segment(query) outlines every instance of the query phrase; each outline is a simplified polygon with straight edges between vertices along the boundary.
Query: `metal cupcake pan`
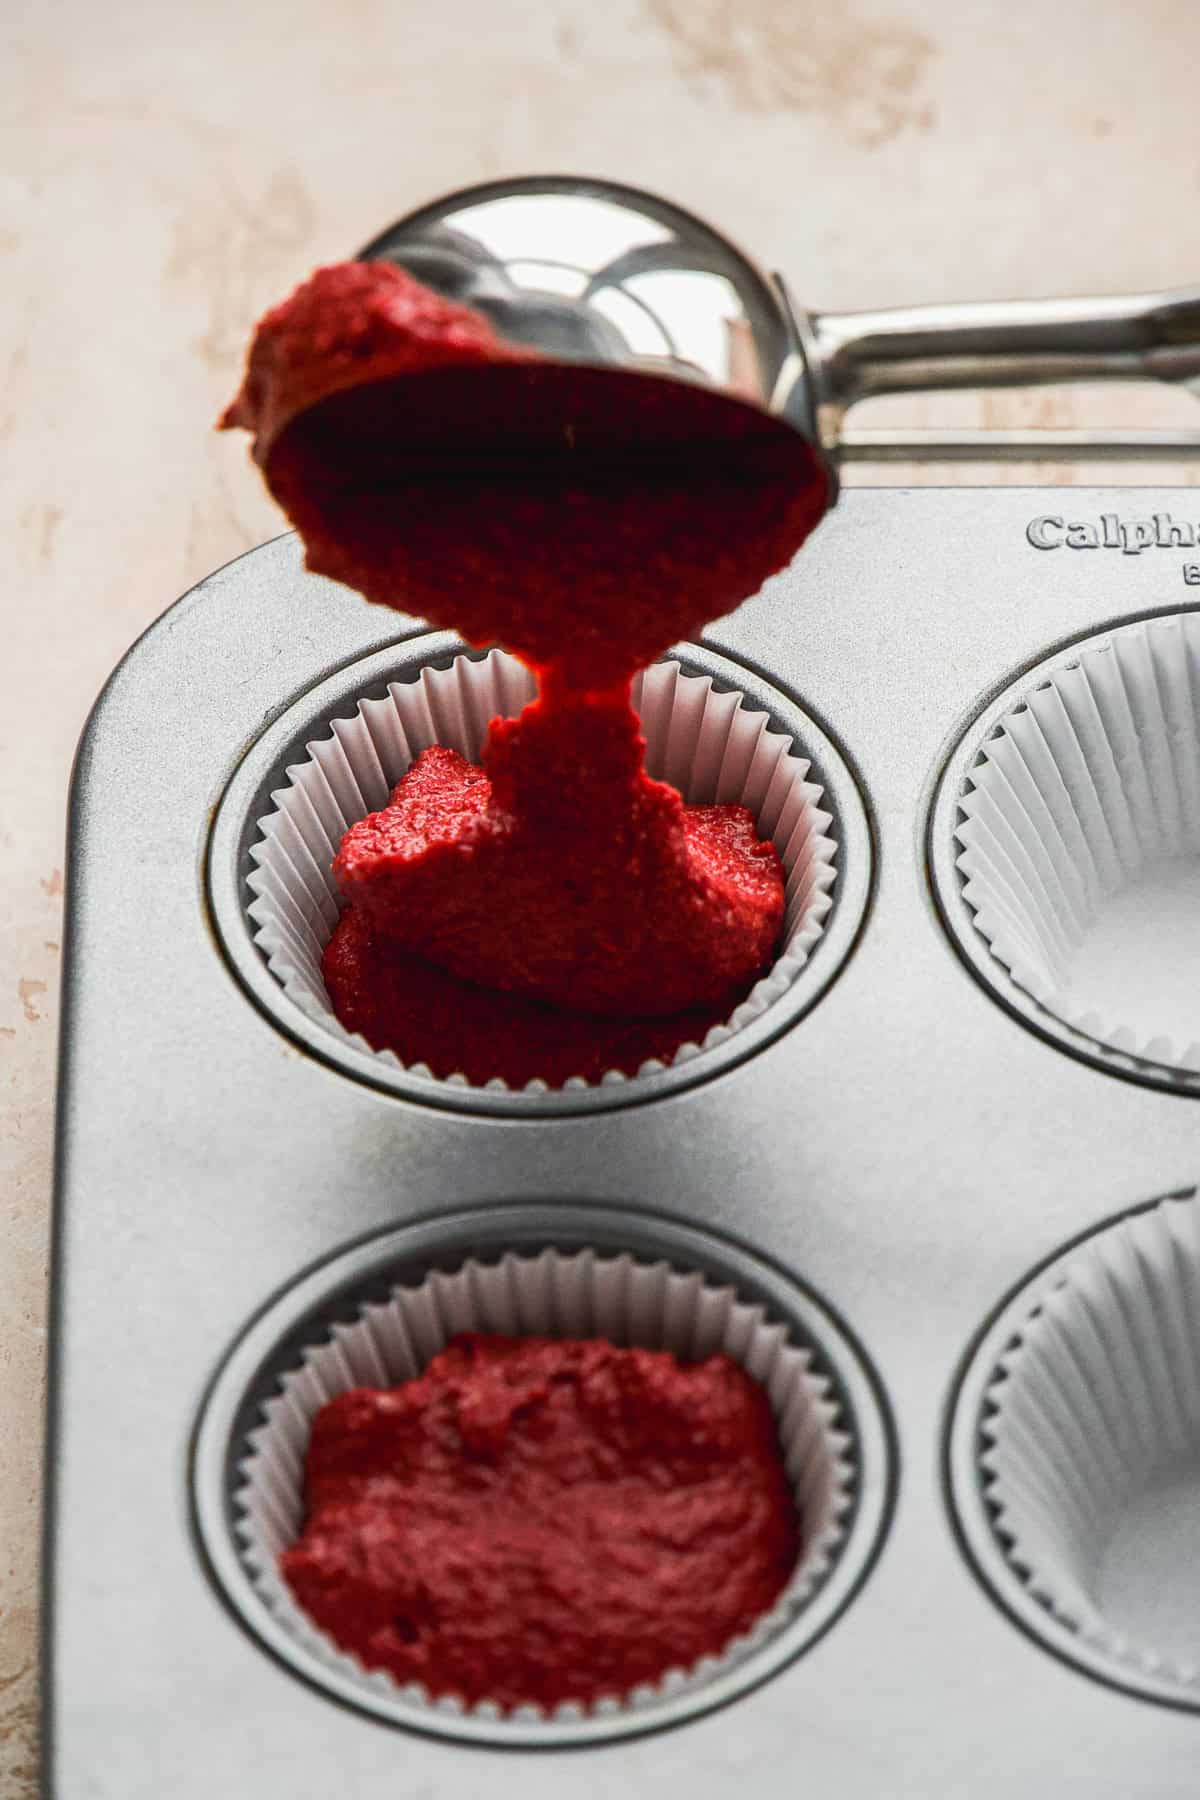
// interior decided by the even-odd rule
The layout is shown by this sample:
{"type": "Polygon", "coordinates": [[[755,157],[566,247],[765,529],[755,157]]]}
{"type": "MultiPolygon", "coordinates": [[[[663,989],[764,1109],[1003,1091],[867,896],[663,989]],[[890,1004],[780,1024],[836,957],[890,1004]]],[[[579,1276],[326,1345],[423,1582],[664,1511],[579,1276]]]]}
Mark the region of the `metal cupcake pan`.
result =
{"type": "MultiPolygon", "coordinates": [[[[1200,1722],[1183,1582],[1174,1581],[1194,1475],[1189,1343],[1197,1112],[1182,1036],[1151,1024],[1132,1044],[1083,1014],[1060,1020],[1005,937],[961,834],[981,772],[1059,678],[1118,633],[1132,645],[1148,629],[1167,746],[1147,789],[1187,810],[1186,685],[1173,682],[1159,647],[1191,632],[1172,557],[1048,557],[1027,530],[1039,515],[1187,513],[1187,494],[850,493],[796,567],[681,660],[762,712],[809,757],[838,848],[832,908],[789,992],[722,1044],[613,1088],[533,1095],[458,1089],[390,1069],[292,1006],[254,935],[251,845],[289,768],[332,721],[460,649],[302,574],[293,541],[282,539],[209,578],[139,643],[106,689],[81,746],[73,804],[60,1130],[48,1551],[48,1792],[144,1800],[169,1788],[180,1799],[393,1791],[398,1755],[413,1786],[455,1800],[517,1778],[529,1800],[552,1800],[567,1766],[546,1747],[572,1737],[571,1782],[583,1800],[684,1780],[698,1800],[739,1792],[912,1793],[1190,1796],[1200,1722]],[[266,1605],[237,1526],[245,1454],[279,1380],[330,1327],[400,1279],[552,1244],[692,1267],[758,1301],[811,1353],[852,1439],[853,1499],[829,1565],[789,1618],[729,1665],[605,1718],[494,1720],[403,1702],[322,1661],[266,1605]],[[1107,1443],[1108,1509],[1089,1457],[1107,1443]]],[[[1128,740],[1116,759],[1123,794],[1137,781],[1128,740]]],[[[1148,861],[1165,862],[1162,807],[1148,861]]]]}
{"type": "MultiPolygon", "coordinates": [[[[953,854],[956,880],[946,901],[957,909],[960,940],[998,998],[1020,990],[1071,1043],[1082,1041],[1098,1062],[1154,1067],[1183,1087],[1200,1083],[1200,1044],[1176,1027],[1177,1053],[1167,1032],[1148,1029],[1156,1001],[1175,1019],[1194,1016],[1200,1037],[1200,1001],[1189,1008],[1186,975],[1171,966],[1187,931],[1169,927],[1182,911],[1178,891],[1200,868],[1200,614],[1185,611],[1123,625],[1056,652],[1012,683],[966,733],[949,760],[930,824],[936,870],[953,854]],[[1115,1018],[1122,971],[1132,968],[1124,988],[1141,1002],[1142,1033],[1115,1018]],[[1107,928],[1108,944],[1097,953],[1092,944],[1107,928]],[[1124,915],[1113,925],[1107,916],[1124,902],[1124,915]],[[1085,963],[1081,984],[1074,969],[1085,963]]],[[[1137,1691],[1200,1706],[1200,1636],[1195,1645],[1196,1669],[1184,1655],[1126,1641],[1118,1626],[1107,1624],[1091,1594],[1101,1580],[1100,1561],[1127,1508],[1145,1492],[1130,1475],[1124,1486],[1107,1467],[1130,1386],[1139,1397],[1144,1382],[1136,1336],[1105,1340],[1130,1303],[1150,1310],[1150,1292],[1140,1290],[1133,1300],[1114,1292],[1099,1325],[1089,1321],[1094,1361],[1106,1350],[1112,1395],[1087,1421],[1098,1437],[1097,1464],[1070,1465],[1070,1436],[1098,1370],[1088,1366],[1079,1342],[1058,1346],[1062,1367],[1036,1368],[1019,1400],[1041,1425],[1052,1446],[1022,1443],[1029,1421],[1012,1397],[1030,1363],[1007,1354],[991,1370],[966,1482],[986,1509],[1010,1567],[1067,1631],[1068,1651],[1082,1667],[1110,1677],[1114,1671],[1137,1691]],[[1044,1542],[1047,1510],[1057,1504],[1049,1581],[1023,1562],[1030,1555],[1015,1519],[1024,1520],[1026,1536],[1044,1542]],[[1066,1415],[1057,1432],[1043,1415],[1044,1390],[1057,1397],[1066,1415]],[[1067,1371],[1081,1383],[1077,1394],[1059,1392],[1067,1371]],[[1061,1565],[1077,1552],[1088,1566],[1066,1573],[1061,1565]],[[1005,1399],[1018,1421],[1005,1431],[1005,1399]],[[1105,1477],[1112,1493],[1094,1492],[1105,1477]],[[1055,1581],[1072,1598],[1056,1598],[1055,1581]]],[[[273,864],[288,871],[332,859],[337,839],[318,832],[318,847],[300,836],[285,809],[308,771],[338,757],[340,774],[325,781],[334,791],[350,784],[353,797],[339,828],[383,800],[411,756],[409,739],[443,742],[477,757],[481,730],[493,710],[515,711],[533,693],[519,666],[471,655],[440,637],[412,641],[386,675],[388,698],[358,703],[355,719],[339,721],[319,744],[306,744],[309,760],[287,770],[288,786],[270,796],[277,809],[259,822],[249,853],[256,870],[247,878],[255,940],[284,993],[275,1002],[301,995],[271,884],[273,864]],[[291,834],[271,840],[283,822],[291,834]]],[[[739,1676],[723,1674],[672,1704],[650,1703],[602,1721],[501,1725],[443,1708],[439,1726],[451,1735],[542,1744],[595,1741],[673,1721],[737,1691],[739,1676]]],[[[789,815],[789,836],[817,842],[817,910],[792,903],[789,942],[803,932],[806,953],[823,933],[826,914],[838,903],[833,889],[838,843],[823,805],[823,790],[809,783],[798,830],[789,815]]],[[[428,1726],[437,1710],[399,1701],[386,1682],[366,1683],[361,1671],[331,1670],[326,1657],[322,1671],[329,1685],[396,1722],[428,1726]]],[[[717,799],[715,783],[698,790],[688,782],[697,758],[676,756],[680,768],[667,769],[672,726],[672,690],[659,718],[650,707],[648,764],[655,773],[675,780],[689,800],[717,799]]],[[[747,698],[727,685],[735,668],[691,647],[661,671],[686,687],[720,681],[743,713],[747,698]]],[[[794,759],[812,723],[780,694],[760,718],[795,734],[778,740],[794,759]]],[[[1163,1473],[1153,1446],[1139,1439],[1121,1452],[1147,1458],[1147,1483],[1163,1473]]],[[[840,820],[857,793],[839,757],[834,766],[841,790],[840,820]]],[[[1200,1364],[1160,1375],[1170,1392],[1200,1377],[1200,1364]]],[[[805,1619],[787,1634],[787,1643],[807,1641],[813,1623],[805,1619]]],[[[740,779],[719,796],[749,801],[749,792],[740,779]]],[[[786,994],[797,978],[793,969],[770,985],[786,994]]],[[[1173,1441],[1161,1447],[1167,1465],[1186,1451],[1173,1441]]],[[[1153,1551],[1142,1568],[1143,1586],[1156,1580],[1153,1551]]],[[[636,1098],[641,1081],[660,1071],[652,1066],[632,1080],[629,1098],[636,1098]]],[[[308,1013],[335,1033],[340,1029],[318,1006],[308,1013]]],[[[1190,1247],[1200,1295],[1200,1237],[1190,1247]]],[[[308,899],[294,875],[284,898],[308,899]]],[[[1154,1396],[1142,1403],[1154,1414],[1148,1435],[1160,1421],[1154,1396]]],[[[337,899],[309,882],[325,909],[337,899]]],[[[1196,991],[1200,994],[1200,935],[1196,929],[1196,991]]],[[[540,1102],[545,1086],[513,1098],[540,1102]]],[[[758,1003],[765,1010],[782,997],[776,991],[758,1003]]],[[[861,808],[850,829],[861,841],[861,808]]],[[[807,761],[798,764],[797,787],[808,772],[807,761]]],[[[1200,1427],[1191,1446],[1200,1462],[1200,1427]]],[[[1157,1568],[1158,1583],[1170,1582],[1166,1568],[1157,1568]]],[[[313,804],[301,787],[300,799],[312,814],[313,804]]],[[[293,1637],[290,1658],[303,1660],[293,1637]]],[[[296,725],[290,712],[279,728],[296,725]]]]}

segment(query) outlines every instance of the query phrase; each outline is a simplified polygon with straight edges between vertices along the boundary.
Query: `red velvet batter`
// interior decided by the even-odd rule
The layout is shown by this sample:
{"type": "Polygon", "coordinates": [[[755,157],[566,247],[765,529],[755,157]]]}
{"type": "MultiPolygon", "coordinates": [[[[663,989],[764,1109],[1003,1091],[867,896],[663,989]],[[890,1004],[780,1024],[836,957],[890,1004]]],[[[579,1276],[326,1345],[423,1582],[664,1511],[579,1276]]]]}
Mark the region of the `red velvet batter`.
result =
{"type": "MultiPolygon", "coordinates": [[[[447,751],[420,759],[385,810],[351,828],[335,864],[343,890],[372,925],[325,959],[332,1002],[343,1024],[362,1012],[366,962],[379,961],[368,1037],[393,1045],[426,1037],[425,1061],[477,1065],[479,1008],[464,1007],[459,1043],[443,983],[425,982],[403,999],[393,978],[403,951],[477,986],[629,1022],[733,1006],[769,963],[783,918],[783,870],[743,807],[685,808],[673,790],[648,779],[628,686],[633,671],[752,592],[791,556],[824,511],[828,492],[817,460],[793,431],[741,402],[684,382],[554,363],[501,343],[481,315],[441,299],[389,264],[348,264],[320,271],[258,327],[243,388],[222,423],[250,428],[269,485],[304,536],[309,566],[460,631],[472,642],[502,641],[538,669],[540,697],[515,721],[493,721],[479,771],[447,751]],[[383,992],[394,993],[405,1016],[384,1016],[383,992]]],[[[515,1082],[545,1038],[538,1013],[514,1008],[490,1073],[515,1082]]]]}
{"type": "Polygon", "coordinates": [[[536,666],[555,664],[580,688],[610,686],[740,603],[791,558],[826,510],[829,489],[819,463],[795,431],[744,402],[684,381],[548,361],[500,341],[483,316],[434,294],[390,264],[348,264],[322,269],[259,323],[244,384],[221,424],[249,429],[269,488],[304,537],[309,568],[354,586],[371,600],[404,608],[483,644],[498,641],[536,666]]]}
{"type": "Polygon", "coordinates": [[[623,698],[598,706],[590,699],[581,706],[551,715],[540,702],[517,722],[495,722],[484,754],[492,779],[450,749],[427,750],[406,773],[385,810],[362,819],[347,832],[334,866],[341,889],[383,935],[467,980],[563,1006],[623,1018],[651,1018],[713,1004],[728,1011],[769,961],[783,920],[782,868],[773,845],[759,841],[752,815],[741,806],[686,807],[675,790],[644,775],[636,721],[623,698]],[[562,758],[564,719],[576,726],[562,758]]]}
{"type": "Polygon", "coordinates": [[[685,1042],[702,1043],[710,1028],[724,1020],[741,995],[710,1008],[695,1008],[659,1018],[617,1018],[543,1004],[518,994],[478,986],[400,948],[388,937],[376,935],[358,906],[346,907],[323,956],[323,973],[338,1019],[348,1030],[362,1034],[375,1050],[390,1049],[407,1065],[423,1062],[442,1080],[458,1072],[480,1086],[500,1073],[510,1086],[521,1087],[538,1077],[554,1088],[574,1077],[597,1083],[609,1069],[632,1075],[651,1057],[668,1062],[685,1042]]]}
{"type": "Polygon", "coordinates": [[[683,1366],[671,1354],[582,1342],[463,1335],[432,1361],[420,1378],[388,1392],[359,1389],[333,1400],[316,1417],[306,1465],[306,1522],[298,1542],[281,1557],[281,1570],[306,1613],[366,1665],[472,1703],[489,1697],[508,1707],[613,1697],[720,1650],[772,1606],[795,1565],[800,1545],[792,1499],[766,1394],[725,1355],[683,1366]]]}

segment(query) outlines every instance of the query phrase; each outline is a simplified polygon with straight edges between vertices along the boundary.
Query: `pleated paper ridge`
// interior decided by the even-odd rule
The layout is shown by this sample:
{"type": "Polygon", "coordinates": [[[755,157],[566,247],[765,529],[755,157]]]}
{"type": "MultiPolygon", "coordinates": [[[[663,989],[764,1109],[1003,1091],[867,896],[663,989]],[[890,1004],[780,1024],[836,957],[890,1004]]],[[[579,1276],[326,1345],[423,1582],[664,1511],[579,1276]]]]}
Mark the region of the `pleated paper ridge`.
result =
{"type": "Polygon", "coordinates": [[[416,1706],[475,1718],[568,1721],[650,1707],[703,1685],[749,1656],[785,1629],[822,1582],[838,1554],[857,1481],[851,1446],[828,1380],[815,1368],[811,1351],[791,1341],[786,1328],[733,1290],[659,1261],[548,1249],[535,1256],[507,1253],[493,1264],[468,1259],[454,1273],[434,1272],[417,1287],[397,1287],[387,1300],[363,1307],[353,1322],[335,1325],[325,1337],[305,1348],[262,1409],[262,1422],[248,1434],[234,1499],[235,1526],[243,1558],[261,1598],[281,1626],[325,1666],[373,1690],[416,1706]],[[325,1402],[356,1386],[391,1387],[416,1376],[456,1332],[467,1330],[534,1336],[602,1337],[618,1344],[664,1349],[693,1361],[724,1350],[764,1387],[772,1406],[801,1524],[802,1550],[796,1570],[773,1608],[718,1655],[666,1672],[660,1680],[594,1703],[563,1703],[550,1712],[534,1704],[507,1711],[487,1700],[469,1707],[456,1697],[433,1697],[419,1684],[400,1685],[385,1671],[369,1671],[322,1632],[298,1606],[277,1568],[279,1556],[301,1528],[303,1465],[312,1419],[325,1402]]]}
{"type": "Polygon", "coordinates": [[[1078,997],[1070,991],[1071,962],[1105,903],[1150,865],[1200,855],[1200,622],[1195,614],[1180,614],[1115,630],[1108,641],[1055,670],[1006,714],[982,748],[960,803],[958,868],[976,927],[1014,983],[1067,1025],[1118,1053],[1200,1072],[1200,1042],[1177,1043],[1150,1021],[1117,1018],[1105,993],[1078,997]]]}
{"type": "MultiPolygon", "coordinates": [[[[286,784],[272,794],[273,810],[259,820],[248,884],[255,897],[248,907],[256,941],[281,987],[310,1017],[354,1047],[399,1068],[404,1066],[392,1051],[373,1051],[362,1036],[345,1031],[331,1011],[320,962],[341,906],[331,867],[343,834],[356,820],[385,806],[393,788],[418,753],[438,743],[477,760],[492,716],[514,717],[535,695],[533,677],[516,658],[496,649],[480,660],[462,654],[446,669],[425,668],[416,681],[389,684],[386,697],[361,700],[354,716],[332,721],[329,736],[306,745],[306,760],[286,769],[286,784]]],[[[807,962],[833,904],[837,849],[820,785],[807,779],[811,764],[795,753],[792,741],[735,693],[718,693],[708,676],[688,676],[675,661],[655,664],[634,681],[634,704],[640,714],[650,775],[671,782],[691,804],[742,803],[755,814],[761,834],[775,842],[786,871],[785,945],[773,965],[726,1021],[711,1028],[702,1044],[684,1043],[671,1060],[682,1064],[748,1025],[786,992],[807,962]]],[[[668,1065],[651,1058],[636,1073],[643,1077],[668,1065]]],[[[611,1069],[601,1079],[606,1084],[627,1082],[624,1072],[611,1069]]],[[[548,1083],[534,1079],[522,1092],[545,1093],[548,1083]]],[[[408,1071],[435,1082],[425,1063],[408,1071]]],[[[455,1087],[471,1086],[460,1073],[447,1078],[455,1087]]],[[[564,1085],[575,1089],[592,1085],[577,1076],[564,1085]]],[[[497,1076],[486,1087],[506,1090],[508,1084],[497,1076]]]]}
{"type": "Polygon", "coordinates": [[[1134,1643],[1104,1617],[1097,1588],[1102,1558],[1121,1513],[1159,1476],[1200,1457],[1200,1210],[1194,1195],[1172,1198],[1116,1224],[1089,1240],[1033,1308],[1016,1341],[1000,1360],[984,1399],[982,1464],[996,1532],[1030,1592],[1088,1644],[1140,1670],[1200,1685],[1200,1669],[1161,1646],[1134,1643]]]}

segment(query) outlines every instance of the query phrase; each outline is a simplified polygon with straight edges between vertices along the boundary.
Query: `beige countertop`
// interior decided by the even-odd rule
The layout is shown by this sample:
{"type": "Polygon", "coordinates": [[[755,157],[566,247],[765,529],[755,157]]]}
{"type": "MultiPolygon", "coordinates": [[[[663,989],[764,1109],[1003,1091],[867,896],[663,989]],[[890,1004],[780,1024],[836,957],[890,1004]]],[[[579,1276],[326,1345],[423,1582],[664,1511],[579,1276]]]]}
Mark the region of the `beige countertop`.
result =
{"type": "MultiPolygon", "coordinates": [[[[1195,130],[1199,21],[1193,0],[1006,0],[608,0],[531,0],[435,7],[397,1],[211,0],[202,8],[141,0],[8,0],[0,24],[0,490],[7,574],[0,591],[0,1795],[13,1800],[35,1793],[36,1576],[48,1221],[65,801],[72,750],[89,705],[111,665],[148,622],[199,576],[280,529],[238,442],[215,438],[210,423],[233,388],[251,322],[316,262],[347,254],[398,213],[454,185],[529,170],[597,172],[662,190],[730,230],[817,306],[854,307],[933,299],[1118,290],[1200,281],[1200,141],[1195,130]]],[[[1193,404],[1180,394],[1111,391],[890,407],[896,422],[1191,424],[1193,404]]],[[[1187,469],[1110,469],[1101,479],[1190,479],[1187,469]]],[[[1058,479],[1064,471],[1007,469],[994,479],[1058,479]]]]}

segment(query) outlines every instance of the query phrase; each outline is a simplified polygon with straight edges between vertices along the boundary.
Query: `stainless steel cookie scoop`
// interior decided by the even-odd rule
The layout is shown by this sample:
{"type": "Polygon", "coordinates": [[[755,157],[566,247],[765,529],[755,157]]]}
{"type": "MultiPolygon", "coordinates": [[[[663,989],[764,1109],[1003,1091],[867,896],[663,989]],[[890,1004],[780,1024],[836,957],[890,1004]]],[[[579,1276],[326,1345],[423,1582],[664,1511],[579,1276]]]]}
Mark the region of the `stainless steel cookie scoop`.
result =
{"type": "Polygon", "coordinates": [[[841,314],[813,312],[795,305],[781,277],[766,275],[709,225],[663,198],[615,183],[567,177],[531,177],[463,189],[403,218],[372,241],[359,255],[400,265],[425,284],[488,315],[503,337],[554,358],[699,382],[757,405],[794,426],[821,454],[835,491],[838,466],[845,461],[1003,459],[1185,455],[1200,451],[1200,431],[843,433],[844,416],[860,399],[897,392],[1124,379],[1186,383],[1200,395],[1200,288],[1106,298],[952,304],[841,314]]]}

